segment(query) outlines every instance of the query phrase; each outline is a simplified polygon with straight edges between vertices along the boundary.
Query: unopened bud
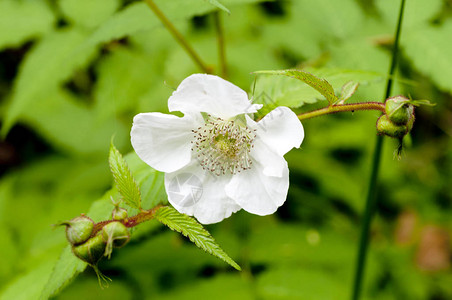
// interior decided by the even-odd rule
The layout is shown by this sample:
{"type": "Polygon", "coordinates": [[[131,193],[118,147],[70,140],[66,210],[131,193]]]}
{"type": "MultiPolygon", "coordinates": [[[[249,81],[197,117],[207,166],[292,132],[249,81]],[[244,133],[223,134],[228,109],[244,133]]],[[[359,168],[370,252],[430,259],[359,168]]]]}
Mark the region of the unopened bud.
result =
{"type": "Polygon", "coordinates": [[[112,250],[113,247],[118,248],[122,247],[128,242],[130,238],[130,234],[126,226],[120,222],[116,221],[115,222],[111,222],[105,225],[102,229],[102,235],[104,242],[108,245],[105,252],[105,256],[111,257],[112,250]]]}
{"type": "Polygon", "coordinates": [[[77,217],[68,221],[62,222],[61,225],[66,225],[66,235],[69,242],[73,245],[77,245],[82,243],[86,241],[91,235],[93,230],[94,224],[93,220],[86,216],[82,215],[82,216],[77,217]]]}
{"type": "Polygon", "coordinates": [[[402,96],[395,96],[397,97],[388,98],[385,103],[385,112],[391,122],[397,125],[407,125],[410,120],[414,117],[414,106],[410,102],[410,100],[402,96]]]}
{"type": "Polygon", "coordinates": [[[95,265],[103,257],[106,248],[106,244],[102,238],[102,234],[99,234],[89,239],[84,243],[80,245],[72,247],[73,252],[77,257],[91,265],[95,265]]]}
{"type": "Polygon", "coordinates": [[[128,212],[124,208],[116,207],[115,207],[112,213],[112,219],[117,221],[126,219],[128,216],[128,212]]]}
{"type": "Polygon", "coordinates": [[[400,139],[408,133],[412,126],[410,127],[407,125],[398,125],[392,122],[391,121],[387,115],[382,115],[377,121],[377,130],[379,134],[381,134],[400,139]]]}

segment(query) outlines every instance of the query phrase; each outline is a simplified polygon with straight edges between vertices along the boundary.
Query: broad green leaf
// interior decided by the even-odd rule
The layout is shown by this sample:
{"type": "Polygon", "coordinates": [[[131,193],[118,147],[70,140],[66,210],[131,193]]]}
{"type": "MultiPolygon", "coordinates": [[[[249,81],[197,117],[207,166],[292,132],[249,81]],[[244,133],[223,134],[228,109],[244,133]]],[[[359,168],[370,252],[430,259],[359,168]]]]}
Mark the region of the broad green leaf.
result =
{"type": "Polygon", "coordinates": [[[223,5],[217,0],[203,0],[206,1],[220,9],[228,13],[229,15],[230,13],[230,11],[223,5]]]}
{"type": "Polygon", "coordinates": [[[319,39],[326,41],[329,39],[334,38],[346,39],[356,34],[357,29],[361,27],[364,20],[365,15],[356,1],[350,0],[333,1],[329,0],[318,0],[314,1],[310,0],[298,0],[293,2],[292,10],[295,18],[302,18],[307,20],[309,27],[314,29],[319,39]]]}
{"type": "Polygon", "coordinates": [[[167,226],[171,229],[180,233],[187,237],[200,248],[209,253],[221,259],[236,269],[241,270],[240,266],[235,262],[220,248],[208,231],[203,228],[204,227],[194,219],[184,214],[179,213],[173,207],[164,206],[157,210],[155,214],[156,219],[167,226]]]}
{"type": "Polygon", "coordinates": [[[0,300],[8,300],[12,299],[17,300],[22,300],[39,299],[42,290],[47,281],[52,270],[52,268],[55,262],[51,260],[44,262],[41,264],[32,268],[25,274],[18,278],[14,281],[7,285],[0,295],[0,300]]]}
{"type": "MultiPolygon", "coordinates": [[[[154,63],[154,56],[148,55],[140,51],[123,48],[119,48],[102,60],[97,69],[98,80],[96,84],[95,95],[96,102],[95,107],[96,112],[100,120],[104,121],[121,114],[126,111],[130,111],[135,108],[139,100],[149,89],[154,84],[156,80],[155,72],[150,68],[154,63]]],[[[160,83],[163,85],[163,78],[160,83]]]]}
{"type": "Polygon", "coordinates": [[[438,27],[429,26],[411,31],[405,35],[404,39],[401,40],[406,54],[418,70],[428,76],[430,76],[434,83],[441,89],[452,93],[452,85],[450,79],[452,76],[452,58],[450,54],[452,51],[452,45],[449,41],[452,34],[452,21],[448,21],[438,27]]]}
{"type": "Polygon", "coordinates": [[[50,31],[55,19],[50,8],[46,2],[37,0],[33,1],[2,0],[0,3],[0,49],[7,47],[17,47],[29,39],[38,37],[50,31]]]}
{"type": "Polygon", "coordinates": [[[338,101],[339,104],[343,104],[347,100],[355,93],[359,85],[359,83],[357,82],[350,81],[346,83],[342,86],[342,88],[341,93],[339,98],[338,101]]]}
{"type": "Polygon", "coordinates": [[[19,74],[15,82],[11,102],[7,109],[3,125],[0,133],[5,136],[21,114],[30,107],[27,107],[37,99],[47,96],[48,91],[54,89],[71,76],[76,69],[85,66],[93,56],[95,48],[91,47],[77,48],[86,37],[84,33],[76,29],[64,30],[47,35],[35,48],[30,51],[21,66],[19,74]]]}
{"type": "Polygon", "coordinates": [[[259,74],[278,75],[282,75],[294,78],[300,80],[304,82],[316,90],[325,97],[330,105],[337,101],[337,96],[335,95],[333,86],[329,82],[310,73],[302,70],[280,70],[278,71],[258,71],[254,73],[259,74]]]}
{"type": "MultiPolygon", "coordinates": [[[[88,40],[86,44],[97,44],[106,42],[117,39],[143,31],[150,30],[163,26],[159,20],[145,3],[141,2],[131,4],[124,9],[118,12],[112,16],[97,29],[88,40]]],[[[195,1],[197,2],[182,0],[158,0],[154,1],[159,8],[172,22],[189,19],[194,16],[204,15],[217,9],[211,5],[206,5],[205,1],[195,1]]],[[[231,0],[224,0],[222,1],[226,6],[233,5],[237,5],[265,1],[263,0],[247,0],[243,1],[231,0]]]]}
{"type": "Polygon", "coordinates": [[[140,190],[126,162],[121,154],[115,147],[112,142],[110,148],[109,162],[110,168],[114,178],[118,190],[122,197],[122,200],[127,204],[132,207],[139,209],[141,208],[141,195],[140,190]]]}
{"type": "Polygon", "coordinates": [[[76,24],[81,25],[88,28],[92,28],[96,27],[104,21],[117,10],[121,2],[117,0],[60,0],[59,4],[64,15],[71,21],[76,24]]]}
{"type": "MultiPolygon", "coordinates": [[[[442,10],[443,9],[444,1],[440,0],[431,0],[427,1],[421,0],[411,0],[406,2],[404,10],[403,23],[403,30],[405,34],[408,29],[410,31],[416,28],[424,27],[427,22],[434,20],[442,10]]],[[[385,21],[393,26],[396,24],[400,6],[400,1],[384,0],[375,1],[375,5],[381,13],[385,21]]]]}
{"type": "Polygon", "coordinates": [[[75,274],[82,272],[86,268],[87,264],[74,256],[69,245],[62,252],[60,257],[53,268],[53,270],[41,294],[40,299],[47,299],[59,293],[63,288],[69,284],[75,274]]]}
{"type": "Polygon", "coordinates": [[[20,119],[22,121],[31,127],[37,132],[50,144],[54,147],[62,151],[77,155],[86,155],[102,157],[106,157],[105,146],[109,144],[111,140],[111,136],[115,134],[115,140],[118,147],[122,148],[127,145],[130,145],[130,124],[122,122],[115,117],[111,117],[100,122],[94,109],[83,104],[83,100],[68,92],[60,88],[49,88],[46,92],[37,96],[33,100],[23,112],[20,119]]]}
{"type": "MultiPolygon", "coordinates": [[[[286,106],[296,108],[306,104],[318,102],[322,98],[317,91],[309,86],[301,83],[293,78],[280,76],[263,76],[261,75],[257,77],[256,90],[254,98],[257,103],[261,103],[269,110],[279,106],[286,106]]],[[[333,69],[305,69],[319,77],[325,78],[338,92],[344,84],[349,81],[359,82],[362,85],[369,84],[383,79],[385,76],[375,72],[371,72],[331,68],[333,69]]]]}

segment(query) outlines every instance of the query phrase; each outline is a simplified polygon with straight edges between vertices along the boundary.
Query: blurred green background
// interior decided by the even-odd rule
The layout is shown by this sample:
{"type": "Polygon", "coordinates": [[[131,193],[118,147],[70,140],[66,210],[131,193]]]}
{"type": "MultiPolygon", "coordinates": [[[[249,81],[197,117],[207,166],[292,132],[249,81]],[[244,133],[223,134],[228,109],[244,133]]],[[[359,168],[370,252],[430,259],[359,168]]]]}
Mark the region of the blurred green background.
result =
{"type": "MultiPolygon", "coordinates": [[[[143,2],[123,0],[0,0],[0,113],[3,137],[0,144],[0,299],[47,299],[47,288],[58,280],[50,275],[66,243],[63,229],[54,229],[51,224],[96,210],[96,203],[104,203],[103,211],[113,209],[106,193],[113,185],[107,159],[111,136],[122,153],[131,152],[129,133],[134,115],[140,112],[157,111],[167,112],[167,98],[182,79],[199,70],[143,2]]],[[[287,201],[273,216],[259,217],[240,211],[225,221],[206,227],[227,253],[243,267],[239,272],[197,248],[180,236],[153,221],[141,226],[126,247],[114,252],[111,261],[101,261],[100,269],[114,280],[109,288],[101,291],[94,272],[88,268],[60,291],[52,291],[55,299],[347,299],[351,293],[360,225],[376,133],[375,126],[379,112],[354,112],[303,121],[306,136],[301,148],[287,154],[291,184],[287,201]]],[[[378,198],[378,211],[371,230],[371,244],[363,293],[363,299],[452,299],[451,244],[452,218],[452,144],[452,2],[448,0],[407,0],[402,30],[400,59],[393,93],[433,101],[437,106],[417,108],[414,128],[401,160],[394,159],[395,140],[385,139],[378,198]]],[[[254,80],[253,71],[302,67],[318,68],[320,74],[340,74],[348,70],[371,71],[381,75],[379,80],[365,80],[350,101],[382,101],[400,1],[386,0],[282,0],[276,1],[222,0],[231,13],[220,12],[224,28],[229,80],[250,92],[254,80]]],[[[155,2],[217,74],[219,69],[213,12],[218,8],[204,0],[161,0],[155,2]]],[[[284,83],[277,77],[261,77],[256,84],[255,96],[267,95],[278,105],[297,99],[296,112],[307,111],[326,105],[325,101],[306,101],[302,82],[288,81],[284,83]]],[[[152,180],[153,197],[162,201],[161,174],[155,174],[152,180]]],[[[95,222],[103,219],[94,213],[95,222]]]]}

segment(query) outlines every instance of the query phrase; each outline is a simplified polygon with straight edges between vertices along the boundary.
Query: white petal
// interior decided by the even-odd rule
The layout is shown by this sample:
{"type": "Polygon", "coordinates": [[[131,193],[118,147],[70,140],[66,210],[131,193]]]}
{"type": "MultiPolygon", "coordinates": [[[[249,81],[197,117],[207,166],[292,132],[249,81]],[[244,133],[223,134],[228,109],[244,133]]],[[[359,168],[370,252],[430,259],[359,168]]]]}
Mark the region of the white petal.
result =
{"type": "Polygon", "coordinates": [[[294,147],[299,148],[304,137],[304,130],[302,125],[295,113],[287,107],[281,107],[276,108],[257,123],[248,118],[247,119],[247,125],[256,130],[256,135],[278,154],[282,156],[294,147]]]}
{"type": "Polygon", "coordinates": [[[287,168],[287,164],[285,160],[282,156],[278,154],[271,148],[265,143],[261,139],[257,135],[253,143],[254,146],[250,152],[250,155],[253,159],[253,161],[258,161],[260,166],[263,168],[263,174],[267,176],[282,177],[284,173],[285,168],[287,168]]]}
{"type": "Polygon", "coordinates": [[[242,172],[233,176],[232,180],[226,185],[226,194],[236,201],[235,202],[248,212],[259,215],[266,215],[274,213],[286,200],[289,184],[289,172],[286,161],[283,160],[285,164],[281,177],[267,176],[263,174],[263,167],[258,162],[254,163],[251,169],[242,172]]]}
{"type": "Polygon", "coordinates": [[[176,90],[168,100],[169,111],[180,111],[184,113],[201,112],[205,112],[221,118],[228,119],[237,115],[247,113],[255,113],[262,105],[252,104],[248,99],[247,93],[238,87],[227,81],[217,76],[205,74],[193,74],[182,81],[176,90]]]}
{"type": "Polygon", "coordinates": [[[193,136],[191,130],[199,126],[201,115],[198,120],[192,116],[185,116],[182,118],[172,115],[157,113],[142,113],[134,116],[131,134],[131,143],[138,156],[146,163],[158,171],[167,172],[173,172],[187,165],[190,161],[192,156],[191,143],[193,136]]]}
{"type": "Polygon", "coordinates": [[[231,176],[216,176],[209,172],[202,169],[198,162],[195,159],[190,165],[176,172],[165,174],[165,186],[169,201],[177,211],[194,217],[201,223],[206,224],[217,223],[228,217],[233,213],[242,208],[236,204],[234,200],[227,196],[224,190],[226,184],[231,180],[231,176]]]}

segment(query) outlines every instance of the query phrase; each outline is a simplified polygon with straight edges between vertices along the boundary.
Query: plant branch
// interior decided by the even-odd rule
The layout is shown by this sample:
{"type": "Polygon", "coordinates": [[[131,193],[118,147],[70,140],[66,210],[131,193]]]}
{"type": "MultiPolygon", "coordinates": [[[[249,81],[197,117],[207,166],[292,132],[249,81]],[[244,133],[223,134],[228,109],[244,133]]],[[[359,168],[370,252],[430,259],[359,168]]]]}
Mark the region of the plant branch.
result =
{"type": "Polygon", "coordinates": [[[179,31],[175,27],[171,22],[156,5],[153,0],[144,0],[150,8],[160,20],[176,40],[189,55],[193,61],[197,64],[202,71],[206,73],[211,73],[210,68],[202,61],[200,57],[191,46],[179,31]]]}
{"type": "MultiPolygon", "coordinates": [[[[364,274],[365,265],[368,248],[370,232],[370,226],[376,207],[377,181],[383,142],[383,136],[377,136],[376,144],[373,158],[368,190],[362,223],[360,238],[354,281],[352,299],[354,300],[358,300],[360,296],[364,274]]],[[[392,86],[392,80],[397,62],[398,49],[405,2],[405,0],[401,0],[399,15],[392,53],[392,59],[389,71],[389,75],[386,88],[385,98],[390,97],[392,86]]]]}
{"type": "Polygon", "coordinates": [[[313,111],[305,113],[299,114],[298,117],[300,120],[304,120],[328,114],[336,113],[341,112],[351,112],[361,110],[377,110],[385,112],[385,104],[378,102],[365,102],[361,103],[344,104],[336,105],[331,105],[327,107],[313,111]]]}
{"type": "Polygon", "coordinates": [[[222,78],[227,79],[227,67],[225,50],[224,29],[223,31],[222,21],[220,13],[220,11],[215,11],[213,15],[214,16],[214,20],[217,38],[218,57],[219,59],[220,73],[222,78]]]}

